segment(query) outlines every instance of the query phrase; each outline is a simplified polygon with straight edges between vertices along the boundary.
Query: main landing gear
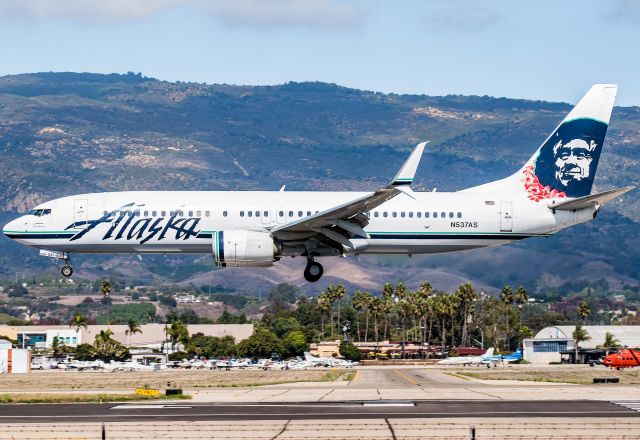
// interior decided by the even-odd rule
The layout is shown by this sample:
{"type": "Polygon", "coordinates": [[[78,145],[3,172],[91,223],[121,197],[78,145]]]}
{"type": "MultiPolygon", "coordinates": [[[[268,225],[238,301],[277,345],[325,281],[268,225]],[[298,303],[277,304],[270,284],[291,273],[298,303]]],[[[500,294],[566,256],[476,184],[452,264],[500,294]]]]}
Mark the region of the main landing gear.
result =
{"type": "Polygon", "coordinates": [[[61,272],[64,277],[71,277],[73,273],[73,270],[70,264],[70,259],[68,254],[65,254],[64,263],[66,264],[61,268],[61,272]]]}
{"type": "Polygon", "coordinates": [[[313,258],[307,258],[307,265],[304,271],[304,278],[309,282],[316,282],[322,277],[323,273],[323,268],[321,264],[314,261],[313,258]]]}

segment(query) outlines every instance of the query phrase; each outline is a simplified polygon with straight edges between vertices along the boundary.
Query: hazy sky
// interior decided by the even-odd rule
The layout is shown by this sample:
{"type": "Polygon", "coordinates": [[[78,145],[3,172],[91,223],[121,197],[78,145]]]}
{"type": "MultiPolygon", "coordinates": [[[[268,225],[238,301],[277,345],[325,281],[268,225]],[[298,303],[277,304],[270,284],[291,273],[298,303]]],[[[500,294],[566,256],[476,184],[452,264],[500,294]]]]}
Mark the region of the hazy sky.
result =
{"type": "Polygon", "coordinates": [[[431,94],[473,94],[575,102],[595,81],[620,84],[619,105],[640,105],[640,0],[521,1],[501,0],[394,1],[367,0],[0,0],[0,75],[39,71],[138,72],[158,79],[239,84],[275,84],[291,81],[316,80],[383,92],[431,94]]]}

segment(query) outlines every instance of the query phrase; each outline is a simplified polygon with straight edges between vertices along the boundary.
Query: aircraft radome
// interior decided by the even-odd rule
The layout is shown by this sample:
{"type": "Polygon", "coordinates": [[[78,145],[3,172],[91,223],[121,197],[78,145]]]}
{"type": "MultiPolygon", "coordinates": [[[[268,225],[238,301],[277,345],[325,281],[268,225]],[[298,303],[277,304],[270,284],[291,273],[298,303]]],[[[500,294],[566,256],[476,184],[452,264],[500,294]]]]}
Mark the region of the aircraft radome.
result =
{"type": "Polygon", "coordinates": [[[225,267],[268,267],[284,257],[304,256],[307,261],[304,276],[309,282],[318,281],[324,272],[318,257],[370,254],[427,254],[465,250],[503,244],[531,237],[549,236],[563,229],[595,218],[603,204],[633,188],[629,187],[593,194],[591,190],[617,91],[616,85],[598,84],[593,86],[525,164],[513,175],[497,181],[455,192],[413,192],[411,186],[426,143],[418,144],[398,173],[386,186],[370,192],[231,191],[225,192],[177,191],[147,191],[80,194],[42,203],[4,227],[4,234],[22,244],[40,249],[41,255],[63,260],[62,275],[71,277],[70,253],[211,253],[215,265],[225,267]]]}

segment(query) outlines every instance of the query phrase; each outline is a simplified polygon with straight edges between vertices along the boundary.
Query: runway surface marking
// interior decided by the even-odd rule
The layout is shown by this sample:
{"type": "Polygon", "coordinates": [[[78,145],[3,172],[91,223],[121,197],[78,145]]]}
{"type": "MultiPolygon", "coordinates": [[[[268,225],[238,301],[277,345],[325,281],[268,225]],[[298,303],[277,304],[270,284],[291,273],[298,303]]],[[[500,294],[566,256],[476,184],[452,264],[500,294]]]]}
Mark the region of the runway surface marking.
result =
{"type": "Polygon", "coordinates": [[[639,412],[640,412],[640,400],[628,400],[624,401],[610,401],[610,403],[627,408],[634,411],[639,412]]]}
{"type": "Polygon", "coordinates": [[[418,385],[418,383],[405,374],[399,371],[394,369],[393,372],[397,374],[405,380],[410,383],[414,385],[418,385]]]}
{"type": "Polygon", "coordinates": [[[142,404],[123,404],[121,405],[117,405],[108,409],[112,410],[117,409],[188,409],[193,408],[192,406],[178,405],[164,405],[142,404]]]}
{"type": "Polygon", "coordinates": [[[366,402],[361,405],[364,407],[414,407],[416,403],[410,402],[366,402]]]}

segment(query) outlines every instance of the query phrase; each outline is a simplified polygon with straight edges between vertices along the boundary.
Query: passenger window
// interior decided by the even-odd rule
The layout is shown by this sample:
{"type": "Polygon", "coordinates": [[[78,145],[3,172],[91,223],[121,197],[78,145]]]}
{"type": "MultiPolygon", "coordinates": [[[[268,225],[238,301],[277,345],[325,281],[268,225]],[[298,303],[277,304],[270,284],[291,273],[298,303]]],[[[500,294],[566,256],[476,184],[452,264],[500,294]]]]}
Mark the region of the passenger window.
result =
{"type": "Polygon", "coordinates": [[[437,212],[433,212],[433,218],[437,218],[438,216],[437,212]]]}
{"type": "Polygon", "coordinates": [[[413,218],[413,212],[409,212],[408,215],[409,218],[413,218]]]}
{"type": "Polygon", "coordinates": [[[172,217],[177,213],[175,211],[170,211],[170,216],[172,217]]]}
{"type": "Polygon", "coordinates": [[[298,217],[302,217],[303,216],[303,212],[302,211],[298,211],[298,217]]]}
{"type": "Polygon", "coordinates": [[[196,215],[197,217],[201,217],[202,216],[202,212],[200,211],[196,211],[196,215]]]}
{"type": "Polygon", "coordinates": [[[166,216],[166,211],[161,211],[161,216],[164,217],[166,216]]]}
{"type": "Polygon", "coordinates": [[[453,212],[449,212],[449,218],[454,218],[454,213],[453,212]]]}
{"type": "Polygon", "coordinates": [[[404,218],[405,216],[405,212],[401,212],[400,214],[401,218],[404,218]]]}
{"type": "Polygon", "coordinates": [[[148,217],[149,214],[148,211],[144,211],[144,217],[148,217]]]}
{"type": "Polygon", "coordinates": [[[205,211],[205,215],[206,217],[210,217],[210,211],[205,211]]]}
{"type": "Polygon", "coordinates": [[[429,218],[430,217],[430,213],[429,212],[425,212],[425,218],[429,218]]]}
{"type": "Polygon", "coordinates": [[[460,212],[457,213],[457,218],[462,218],[462,213],[460,212]]]}
{"type": "Polygon", "coordinates": [[[152,211],[152,217],[156,217],[157,215],[157,211],[152,211]]]}
{"type": "Polygon", "coordinates": [[[311,216],[311,211],[307,211],[307,216],[311,216]]]}
{"type": "Polygon", "coordinates": [[[388,214],[385,210],[383,213],[383,217],[386,217],[384,218],[388,217],[388,214]]]}
{"type": "Polygon", "coordinates": [[[441,218],[446,218],[446,213],[445,212],[441,212],[441,218]]]}
{"type": "Polygon", "coordinates": [[[319,212],[320,211],[315,211],[315,214],[318,214],[319,212]]]}
{"type": "Polygon", "coordinates": [[[264,211],[263,213],[263,217],[267,217],[269,216],[269,212],[268,211],[264,211]]]}
{"type": "Polygon", "coordinates": [[[294,216],[294,215],[293,211],[289,211],[289,213],[288,213],[290,218],[294,216]]]}
{"type": "Polygon", "coordinates": [[[279,211],[278,216],[280,217],[284,217],[284,211],[279,211]]]}
{"type": "Polygon", "coordinates": [[[421,212],[417,212],[416,215],[417,218],[421,218],[421,212]]]}
{"type": "Polygon", "coordinates": [[[260,217],[260,211],[255,211],[255,217],[260,217]]]}
{"type": "Polygon", "coordinates": [[[374,213],[374,217],[377,218],[379,217],[379,212],[375,211],[374,213]]]}
{"type": "Polygon", "coordinates": [[[189,211],[188,214],[189,217],[193,217],[193,211],[189,211]]]}
{"type": "Polygon", "coordinates": [[[252,211],[248,211],[247,213],[248,217],[252,217],[253,213],[252,211]]]}
{"type": "Polygon", "coordinates": [[[393,218],[397,217],[397,212],[393,211],[395,212],[392,212],[392,217],[395,217],[393,218]]]}
{"type": "Polygon", "coordinates": [[[103,216],[107,216],[108,215],[108,211],[103,211],[103,216]]]}
{"type": "Polygon", "coordinates": [[[244,211],[240,211],[240,217],[244,217],[245,214],[244,211]]]}
{"type": "Polygon", "coordinates": [[[227,217],[228,215],[228,211],[224,210],[226,211],[223,211],[223,217],[227,217]]]}

